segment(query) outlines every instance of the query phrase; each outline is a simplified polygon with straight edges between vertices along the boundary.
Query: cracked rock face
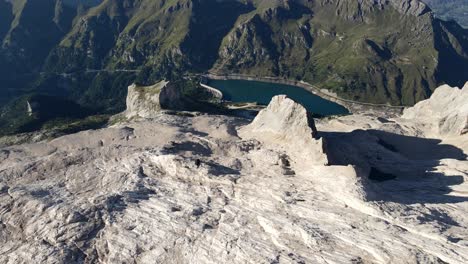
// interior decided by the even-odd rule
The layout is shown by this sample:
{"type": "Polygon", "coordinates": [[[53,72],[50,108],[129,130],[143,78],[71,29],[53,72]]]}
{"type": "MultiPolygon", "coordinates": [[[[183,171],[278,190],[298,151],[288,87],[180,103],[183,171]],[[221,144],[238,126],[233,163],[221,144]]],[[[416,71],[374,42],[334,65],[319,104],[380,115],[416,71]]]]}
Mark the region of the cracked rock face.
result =
{"type": "Polygon", "coordinates": [[[151,86],[144,87],[133,84],[128,87],[128,92],[126,102],[127,108],[124,115],[128,118],[137,117],[147,118],[151,118],[158,114],[161,109],[161,98],[162,90],[167,86],[168,82],[164,81],[151,86]]]}
{"type": "Polygon", "coordinates": [[[166,109],[175,109],[183,107],[182,96],[180,89],[166,81],[162,81],[151,86],[140,86],[133,84],[128,87],[128,92],[126,102],[127,108],[124,115],[128,118],[153,118],[159,115],[159,111],[166,109]]]}
{"type": "Polygon", "coordinates": [[[405,14],[410,14],[415,16],[419,16],[427,13],[431,11],[429,7],[423,2],[420,0],[391,0],[390,2],[396,9],[405,14]]]}
{"type": "Polygon", "coordinates": [[[0,148],[0,263],[468,263],[468,165],[467,160],[468,146],[461,144],[464,136],[449,139],[424,137],[417,133],[425,127],[410,124],[408,119],[390,118],[371,113],[335,118],[316,120],[317,133],[301,107],[285,97],[278,97],[253,121],[235,117],[211,115],[178,116],[159,113],[150,120],[137,120],[98,130],[86,131],[45,142],[0,148]],[[316,141],[314,135],[327,141],[328,166],[311,162],[307,145],[316,141]]]}
{"type": "Polygon", "coordinates": [[[432,136],[438,136],[447,137],[464,135],[468,137],[468,82],[462,89],[445,85],[436,89],[430,99],[421,102],[404,112],[403,118],[412,120],[415,122],[431,128],[430,132],[432,136]]]}
{"type": "Polygon", "coordinates": [[[319,164],[326,165],[328,162],[327,156],[324,152],[324,144],[323,139],[316,139],[317,133],[313,119],[303,106],[295,102],[291,99],[284,95],[281,95],[273,97],[267,108],[261,111],[257,116],[252,123],[241,130],[241,135],[246,138],[251,137],[267,143],[271,145],[275,145],[292,153],[302,157],[312,164],[319,164]],[[296,146],[302,146],[299,148],[296,146]]]}

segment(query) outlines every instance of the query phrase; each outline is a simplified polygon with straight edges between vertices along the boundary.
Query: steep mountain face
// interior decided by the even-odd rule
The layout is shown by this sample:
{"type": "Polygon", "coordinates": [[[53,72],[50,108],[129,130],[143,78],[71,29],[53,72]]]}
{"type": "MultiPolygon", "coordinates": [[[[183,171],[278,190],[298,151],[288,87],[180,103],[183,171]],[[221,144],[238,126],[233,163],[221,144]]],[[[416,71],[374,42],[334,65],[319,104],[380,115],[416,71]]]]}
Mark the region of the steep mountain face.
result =
{"type": "Polygon", "coordinates": [[[6,2],[0,1],[0,40],[3,40],[4,37],[7,33],[9,29],[9,25],[10,25],[14,17],[13,18],[12,8],[11,4],[10,4],[6,2]]]}
{"type": "Polygon", "coordinates": [[[468,2],[465,0],[423,0],[434,10],[435,14],[445,20],[452,20],[457,21],[461,25],[466,28],[468,28],[468,2]]]}
{"type": "MultiPolygon", "coordinates": [[[[315,1],[297,0],[282,1],[250,0],[246,1],[236,0],[223,1],[205,0],[106,0],[97,6],[86,11],[77,12],[72,5],[64,5],[61,1],[49,0],[40,7],[51,19],[42,19],[41,23],[47,24],[48,40],[34,49],[20,46],[38,42],[22,42],[11,47],[4,44],[5,50],[24,50],[23,57],[33,56],[36,63],[26,70],[36,69],[35,65],[43,65],[41,70],[49,73],[82,72],[88,69],[118,71],[113,78],[133,78],[145,82],[190,72],[242,73],[256,75],[273,75],[305,80],[337,92],[340,96],[359,101],[410,105],[428,97],[439,83],[462,86],[468,67],[468,32],[456,24],[435,19],[429,7],[418,0],[379,1],[363,0],[319,0],[315,1]],[[138,70],[138,74],[130,75],[119,70],[138,70]],[[76,11],[67,17],[65,11],[71,9],[76,11]]],[[[35,85],[40,87],[53,86],[74,91],[75,96],[83,101],[95,101],[98,95],[112,97],[113,91],[121,88],[111,86],[104,89],[103,79],[111,78],[106,72],[63,80],[54,76],[43,76],[35,85]]],[[[41,26],[34,30],[42,33],[41,26]]],[[[1,16],[4,21],[10,18],[1,16]]],[[[20,1],[30,5],[29,1],[20,1]]]]}
{"type": "Polygon", "coordinates": [[[1,3],[7,6],[7,16],[13,17],[13,20],[5,21],[3,27],[11,21],[9,29],[3,37],[3,43],[2,48],[6,62],[10,68],[13,67],[15,73],[28,73],[40,69],[44,61],[51,49],[57,45],[60,40],[70,28],[73,17],[73,10],[67,6],[60,0],[32,1],[25,1],[15,0],[10,3],[1,3]],[[8,10],[12,11],[8,15],[8,10]]]}
{"type": "Polygon", "coordinates": [[[3,54],[3,65],[6,69],[10,69],[12,73],[30,73],[41,70],[45,60],[53,48],[55,48],[66,34],[71,30],[72,24],[75,17],[88,8],[99,3],[99,1],[59,0],[46,0],[42,1],[20,0],[0,0],[0,36],[1,48],[0,52],[3,54]]]}
{"type": "Polygon", "coordinates": [[[300,79],[305,78],[314,83],[318,83],[352,99],[357,100],[408,105],[427,97],[439,82],[462,83],[463,74],[468,68],[466,37],[466,31],[456,26],[448,29],[449,25],[432,17],[427,6],[417,1],[394,1],[390,3],[369,1],[358,2],[354,1],[291,1],[264,9],[260,9],[240,23],[227,37],[221,50],[218,69],[225,71],[240,69],[242,73],[281,75],[300,79]],[[458,67],[450,67],[449,62],[456,62],[458,67]],[[258,67],[255,63],[260,63],[263,67],[258,67]]]}
{"type": "Polygon", "coordinates": [[[83,67],[94,68],[114,68],[150,66],[156,72],[162,69],[168,71],[178,68],[209,68],[216,58],[220,41],[230,30],[241,12],[246,11],[248,7],[235,1],[222,2],[218,1],[171,1],[160,0],[156,1],[106,1],[100,6],[92,10],[80,20],[52,54],[46,64],[50,69],[63,68],[70,70],[82,69],[83,67]],[[218,16],[212,14],[223,14],[218,16]]]}
{"type": "Polygon", "coordinates": [[[4,106],[12,98],[33,92],[42,92],[46,90],[53,95],[60,95],[64,94],[63,80],[44,80],[43,76],[49,74],[42,69],[45,61],[49,54],[59,43],[62,39],[71,29],[75,18],[87,10],[93,2],[77,0],[72,1],[54,0],[35,1],[27,0],[0,0],[0,106],[4,106]]]}

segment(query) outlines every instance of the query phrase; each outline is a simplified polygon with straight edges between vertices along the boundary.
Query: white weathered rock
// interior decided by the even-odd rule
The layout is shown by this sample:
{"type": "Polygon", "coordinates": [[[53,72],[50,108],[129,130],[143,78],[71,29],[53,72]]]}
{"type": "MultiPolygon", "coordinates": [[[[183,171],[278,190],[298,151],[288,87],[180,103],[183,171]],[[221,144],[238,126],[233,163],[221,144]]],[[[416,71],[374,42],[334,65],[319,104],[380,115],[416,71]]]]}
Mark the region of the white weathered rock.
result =
{"type": "Polygon", "coordinates": [[[33,114],[33,110],[31,105],[29,101],[26,101],[27,107],[27,112],[28,116],[32,116],[33,114]]]}
{"type": "Polygon", "coordinates": [[[436,89],[430,99],[420,102],[413,107],[405,110],[402,118],[410,120],[416,124],[429,128],[428,134],[431,136],[438,136],[443,137],[464,135],[468,133],[468,83],[461,89],[455,87],[451,87],[447,85],[442,86],[436,89]]]}
{"type": "Polygon", "coordinates": [[[314,121],[312,117],[303,106],[284,95],[273,97],[268,107],[261,111],[257,116],[252,123],[241,130],[241,137],[246,138],[254,138],[266,144],[277,146],[289,153],[291,155],[296,155],[302,157],[304,162],[310,162],[310,164],[317,164],[326,165],[328,160],[324,150],[324,144],[323,139],[317,139],[317,133],[314,121]]]}
{"type": "Polygon", "coordinates": [[[319,135],[326,140],[330,167],[306,161],[310,157],[298,155],[310,151],[306,144],[312,144],[314,131],[302,108],[287,98],[276,98],[271,108],[282,118],[276,119],[268,109],[249,126],[247,120],[233,117],[204,115],[194,117],[159,114],[152,120],[136,121],[94,131],[86,131],[45,142],[0,148],[0,263],[444,263],[468,263],[468,164],[466,156],[468,149],[431,139],[407,136],[417,130],[405,119],[388,120],[374,116],[348,116],[318,123],[319,135]],[[397,179],[378,182],[368,177],[371,170],[378,179],[382,173],[395,175],[397,179]],[[244,136],[251,129],[257,129],[253,139],[244,136]]]}
{"type": "Polygon", "coordinates": [[[127,118],[137,117],[148,118],[153,118],[158,114],[161,109],[161,95],[162,91],[169,83],[165,81],[162,81],[154,85],[145,87],[134,84],[128,87],[128,92],[126,102],[127,110],[126,108],[125,114],[127,118]]]}
{"type": "Polygon", "coordinates": [[[154,118],[159,115],[161,110],[177,109],[182,108],[184,105],[182,101],[182,94],[179,87],[166,81],[162,81],[151,86],[140,86],[133,84],[128,87],[128,93],[126,101],[127,108],[124,115],[128,118],[136,117],[147,118],[154,118]]]}

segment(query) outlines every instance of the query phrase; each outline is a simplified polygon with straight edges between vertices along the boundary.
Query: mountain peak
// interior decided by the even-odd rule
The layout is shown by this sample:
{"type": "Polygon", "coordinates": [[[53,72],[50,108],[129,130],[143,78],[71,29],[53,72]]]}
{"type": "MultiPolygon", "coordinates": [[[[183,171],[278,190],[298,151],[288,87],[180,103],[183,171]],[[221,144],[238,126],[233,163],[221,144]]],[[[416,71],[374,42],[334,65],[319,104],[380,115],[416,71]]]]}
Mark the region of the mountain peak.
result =
{"type": "Polygon", "coordinates": [[[241,134],[246,138],[251,137],[259,140],[263,142],[269,142],[282,149],[290,150],[291,155],[296,155],[305,159],[312,164],[321,164],[323,165],[328,163],[328,157],[324,150],[324,144],[323,139],[318,139],[316,126],[312,117],[303,106],[284,95],[280,95],[272,98],[268,107],[260,112],[251,124],[242,129],[241,134]]]}
{"type": "MultiPolygon", "coordinates": [[[[425,14],[432,11],[431,10],[424,2],[423,2],[419,0],[391,0],[390,3],[395,7],[401,12],[405,14],[410,14],[416,16],[420,16],[425,14]]],[[[380,2],[389,2],[388,0],[380,0],[380,2]]]]}

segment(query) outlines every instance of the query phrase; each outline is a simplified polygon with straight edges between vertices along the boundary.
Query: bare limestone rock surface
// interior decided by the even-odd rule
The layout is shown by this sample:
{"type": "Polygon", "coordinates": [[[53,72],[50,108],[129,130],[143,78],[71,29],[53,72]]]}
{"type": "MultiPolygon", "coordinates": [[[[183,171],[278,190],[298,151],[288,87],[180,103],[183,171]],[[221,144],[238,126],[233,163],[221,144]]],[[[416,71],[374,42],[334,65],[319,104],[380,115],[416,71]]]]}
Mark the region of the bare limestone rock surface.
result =
{"type": "Polygon", "coordinates": [[[315,120],[316,130],[302,108],[290,99],[280,96],[253,121],[238,117],[200,114],[172,115],[162,112],[154,113],[150,119],[136,119],[98,130],[85,131],[47,141],[0,148],[0,263],[461,263],[468,263],[468,171],[466,134],[447,137],[428,137],[430,126],[412,123],[408,118],[391,118],[373,113],[315,120]],[[326,153],[315,150],[316,137],[327,143],[326,153]],[[313,154],[319,159],[326,155],[328,165],[310,161],[313,154]]]}
{"type": "Polygon", "coordinates": [[[327,165],[328,161],[327,156],[324,151],[324,144],[323,139],[317,139],[317,132],[314,121],[311,115],[303,106],[284,95],[280,95],[272,98],[268,107],[261,111],[253,121],[253,122],[241,130],[242,137],[249,138],[255,138],[272,146],[277,146],[300,157],[304,158],[304,162],[315,164],[327,165]]]}
{"type": "Polygon", "coordinates": [[[468,133],[468,83],[466,83],[464,87],[460,89],[456,87],[455,88],[445,85],[436,89],[430,99],[420,102],[413,107],[405,111],[402,118],[409,119],[417,123],[430,127],[429,135],[432,136],[443,136],[441,137],[463,135],[468,133]]]}
{"type": "Polygon", "coordinates": [[[161,110],[161,106],[160,99],[162,89],[167,86],[168,82],[162,81],[151,86],[140,86],[136,84],[133,84],[128,87],[128,92],[126,102],[127,108],[124,115],[128,118],[137,117],[150,118],[157,114],[161,110]]]}
{"type": "Polygon", "coordinates": [[[124,115],[128,118],[140,117],[138,118],[152,118],[158,115],[161,110],[180,107],[182,103],[181,100],[182,95],[179,88],[166,81],[162,81],[150,86],[141,86],[134,84],[128,87],[128,92],[126,102],[127,108],[124,115]]]}

